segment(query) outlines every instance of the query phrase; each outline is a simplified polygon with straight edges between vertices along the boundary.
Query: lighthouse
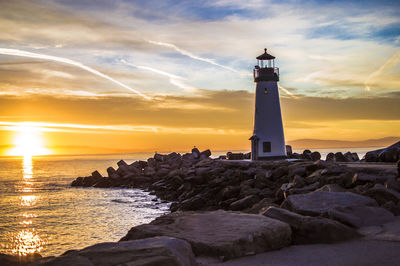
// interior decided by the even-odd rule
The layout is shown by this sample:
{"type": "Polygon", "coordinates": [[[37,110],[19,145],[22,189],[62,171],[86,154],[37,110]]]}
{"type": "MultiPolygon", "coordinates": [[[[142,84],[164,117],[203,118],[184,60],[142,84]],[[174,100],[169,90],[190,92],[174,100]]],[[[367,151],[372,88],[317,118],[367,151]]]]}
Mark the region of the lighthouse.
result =
{"type": "Polygon", "coordinates": [[[251,154],[252,160],[278,159],[286,157],[286,152],[281,112],[278,87],[279,75],[279,68],[275,67],[275,57],[267,53],[267,49],[264,49],[264,53],[257,57],[257,64],[254,68],[253,74],[256,85],[255,96],[254,130],[251,139],[251,154]]]}

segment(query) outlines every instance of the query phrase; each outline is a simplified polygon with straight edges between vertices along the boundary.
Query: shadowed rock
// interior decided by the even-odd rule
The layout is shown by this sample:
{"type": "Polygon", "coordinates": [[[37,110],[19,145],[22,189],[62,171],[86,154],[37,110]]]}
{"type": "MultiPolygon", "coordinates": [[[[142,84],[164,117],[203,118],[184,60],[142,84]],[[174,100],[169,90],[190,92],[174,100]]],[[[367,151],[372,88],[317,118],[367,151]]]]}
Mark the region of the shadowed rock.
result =
{"type": "Polygon", "coordinates": [[[223,257],[224,259],[228,259],[282,248],[289,245],[291,241],[291,231],[290,226],[285,223],[260,215],[247,214],[223,211],[219,210],[220,211],[193,213],[195,212],[174,213],[157,218],[149,224],[141,225],[132,228],[124,238],[120,239],[123,241],[158,236],[169,236],[187,240],[192,246],[193,250],[196,255],[223,257]]]}
{"type": "Polygon", "coordinates": [[[327,216],[331,218],[353,227],[358,228],[366,226],[380,225],[394,220],[394,215],[387,210],[383,208],[371,206],[349,206],[345,207],[336,207],[328,211],[327,216]]]}
{"type": "Polygon", "coordinates": [[[287,223],[292,227],[292,244],[305,244],[326,243],[349,240],[358,237],[359,235],[355,230],[336,221],[320,217],[303,216],[281,208],[271,207],[261,214],[263,215],[287,223]]]}
{"type": "Polygon", "coordinates": [[[342,207],[365,206],[377,206],[377,202],[373,199],[353,193],[349,192],[333,192],[317,191],[312,193],[293,195],[288,196],[282,204],[281,207],[295,212],[304,215],[317,216],[325,214],[332,209],[336,207],[342,207]]]}
{"type": "Polygon", "coordinates": [[[184,266],[197,265],[189,243],[183,240],[167,237],[155,237],[141,240],[119,242],[115,243],[104,243],[98,244],[76,251],[69,251],[58,257],[54,258],[49,258],[43,261],[38,265],[59,266],[79,265],[92,266],[134,265],[136,266],[151,266],[155,265],[164,266],[184,266]]]}

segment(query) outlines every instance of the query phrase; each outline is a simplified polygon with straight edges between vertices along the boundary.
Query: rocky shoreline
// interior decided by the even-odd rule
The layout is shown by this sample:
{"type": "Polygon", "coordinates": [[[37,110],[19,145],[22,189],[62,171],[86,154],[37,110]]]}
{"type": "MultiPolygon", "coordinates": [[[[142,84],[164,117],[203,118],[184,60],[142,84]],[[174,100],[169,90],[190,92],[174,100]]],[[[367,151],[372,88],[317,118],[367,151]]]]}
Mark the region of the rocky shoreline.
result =
{"type": "MultiPolygon", "coordinates": [[[[209,150],[201,152],[194,148],[191,153],[184,154],[172,153],[166,155],[158,154],[146,161],[137,161],[129,165],[122,160],[118,162],[118,168],[109,167],[104,178],[97,170],[87,177],[78,177],[71,186],[139,188],[149,191],[163,200],[171,202],[171,213],[160,217],[150,223],[134,227],[118,243],[102,243],[77,251],[69,251],[59,257],[31,258],[18,263],[37,265],[119,265],[123,264],[142,265],[198,265],[201,257],[214,257],[220,262],[280,249],[293,245],[321,244],[371,238],[383,240],[400,241],[400,180],[399,165],[387,168],[375,166],[364,167],[364,163],[348,166],[343,163],[358,161],[358,157],[355,153],[333,154],[324,161],[318,152],[304,151],[302,155],[293,154],[289,156],[297,160],[263,161],[213,159],[209,150]]],[[[395,154],[393,147],[399,147],[399,143],[382,150],[373,152],[377,161],[399,159],[400,152],[395,154]],[[389,150],[390,155],[380,155],[389,150]]],[[[15,257],[4,255],[0,260],[3,265],[16,265],[15,257]]],[[[237,158],[233,153],[226,157],[237,158]]]]}

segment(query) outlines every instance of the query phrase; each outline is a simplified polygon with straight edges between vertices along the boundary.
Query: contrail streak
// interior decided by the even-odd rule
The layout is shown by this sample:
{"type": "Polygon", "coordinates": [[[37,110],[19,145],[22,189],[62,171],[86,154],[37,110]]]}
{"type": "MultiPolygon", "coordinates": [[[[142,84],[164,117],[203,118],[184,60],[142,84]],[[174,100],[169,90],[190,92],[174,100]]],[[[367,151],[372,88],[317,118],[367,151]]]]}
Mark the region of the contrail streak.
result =
{"type": "Polygon", "coordinates": [[[398,51],[391,57],[376,71],[370,74],[367,78],[364,83],[365,89],[366,91],[370,91],[370,88],[371,82],[375,77],[379,76],[382,72],[388,68],[391,68],[398,64],[398,63],[400,60],[400,51],[398,51]]]}
{"type": "Polygon", "coordinates": [[[110,81],[124,88],[129,90],[146,99],[151,99],[150,97],[142,93],[137,90],[130,87],[121,82],[110,77],[96,70],[81,63],[65,58],[53,56],[41,54],[25,51],[13,49],[0,48],[0,54],[17,56],[24,57],[35,58],[53,61],[67,64],[75,66],[94,74],[110,81]]]}
{"type": "Polygon", "coordinates": [[[296,96],[288,90],[280,85],[278,83],[278,88],[285,92],[286,94],[295,99],[297,99],[297,96],[296,96]]]}
{"type": "Polygon", "coordinates": [[[206,58],[201,57],[197,56],[190,52],[180,48],[173,44],[169,43],[160,42],[149,40],[148,41],[149,43],[157,45],[171,48],[183,55],[190,57],[190,58],[205,62],[225,69],[236,73],[241,73],[237,70],[233,69],[233,68],[222,65],[216,62],[215,61],[214,59],[206,58]]]}
{"type": "Polygon", "coordinates": [[[188,91],[193,92],[197,90],[197,88],[193,87],[181,81],[185,79],[183,77],[172,74],[161,70],[146,66],[138,66],[128,62],[123,59],[122,58],[121,62],[127,65],[137,68],[142,69],[156,73],[161,75],[166,76],[169,78],[169,82],[174,85],[178,87],[188,91]]]}

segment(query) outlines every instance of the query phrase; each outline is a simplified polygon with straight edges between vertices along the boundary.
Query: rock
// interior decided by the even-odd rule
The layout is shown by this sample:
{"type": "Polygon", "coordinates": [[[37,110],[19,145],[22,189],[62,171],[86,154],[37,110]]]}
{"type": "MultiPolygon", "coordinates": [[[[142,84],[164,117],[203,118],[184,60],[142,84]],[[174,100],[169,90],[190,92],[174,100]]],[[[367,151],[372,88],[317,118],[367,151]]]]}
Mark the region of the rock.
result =
{"type": "Polygon", "coordinates": [[[333,219],[345,224],[353,227],[358,228],[365,226],[371,226],[380,225],[394,220],[394,215],[385,209],[383,208],[372,206],[367,206],[340,206],[333,208],[328,211],[326,215],[331,219],[333,219]]]}
{"type": "Polygon", "coordinates": [[[316,190],[317,191],[334,192],[344,192],[348,191],[346,189],[341,187],[340,185],[336,184],[327,184],[316,190]]]}
{"type": "Polygon", "coordinates": [[[397,162],[399,158],[398,157],[398,152],[400,149],[400,144],[399,147],[394,147],[388,148],[381,152],[378,156],[378,160],[382,162],[397,162]]]}
{"type": "Polygon", "coordinates": [[[246,153],[244,155],[244,159],[248,159],[247,160],[251,159],[251,152],[246,153]]]}
{"type": "Polygon", "coordinates": [[[400,145],[400,141],[386,148],[367,152],[364,158],[366,162],[376,162],[380,161],[385,162],[396,162],[399,158],[400,145]]]}
{"type": "Polygon", "coordinates": [[[198,210],[202,208],[205,204],[207,202],[203,198],[199,196],[195,196],[185,200],[181,203],[181,205],[180,209],[183,211],[198,210]]]}
{"type": "Polygon", "coordinates": [[[313,152],[310,154],[311,158],[313,161],[317,161],[321,159],[321,154],[319,152],[315,151],[316,152],[313,152]]]}
{"type": "Polygon", "coordinates": [[[296,188],[300,188],[305,186],[306,184],[305,179],[298,175],[295,175],[292,182],[294,187],[296,188]]]}
{"type": "Polygon", "coordinates": [[[20,255],[12,255],[0,253],[0,265],[5,266],[27,265],[33,265],[31,264],[37,265],[37,264],[40,260],[42,257],[39,253],[35,253],[26,255],[18,256],[20,255]]]}
{"type": "Polygon", "coordinates": [[[272,175],[271,177],[275,180],[279,179],[280,178],[285,175],[287,175],[289,170],[288,166],[281,166],[277,168],[272,171],[272,175]]]}
{"type": "Polygon", "coordinates": [[[360,161],[358,154],[355,152],[353,154],[352,152],[353,160],[354,161],[360,161]]]}
{"type": "Polygon", "coordinates": [[[148,266],[155,265],[176,266],[197,265],[190,244],[186,241],[179,239],[164,236],[139,240],[127,241],[112,243],[101,243],[76,251],[70,251],[58,257],[49,259],[45,264],[46,266],[89,265],[103,266],[114,265],[127,265],[148,266]]]}
{"type": "Polygon", "coordinates": [[[250,195],[245,197],[230,204],[230,210],[236,211],[241,210],[252,207],[252,206],[260,200],[258,196],[252,195],[250,195]]]}
{"type": "Polygon", "coordinates": [[[344,155],[340,152],[337,152],[336,154],[335,152],[335,156],[334,161],[337,162],[346,162],[348,161],[344,155]]]}
{"type": "Polygon", "coordinates": [[[212,256],[227,259],[279,249],[289,245],[291,241],[291,231],[290,226],[285,223],[264,216],[258,215],[229,212],[220,210],[218,211],[196,213],[190,212],[168,214],[157,218],[149,224],[140,225],[132,228],[125,237],[121,239],[122,241],[147,238],[155,236],[167,236],[174,237],[188,241],[191,245],[196,256],[212,256]]]}
{"type": "Polygon", "coordinates": [[[374,174],[370,174],[364,173],[360,172],[362,173],[358,173],[354,174],[352,181],[352,184],[355,185],[363,185],[367,183],[377,183],[384,184],[388,179],[388,177],[386,176],[379,176],[374,174]]]}
{"type": "Polygon", "coordinates": [[[397,163],[397,169],[398,175],[397,175],[400,179],[400,159],[397,163]]]}
{"type": "Polygon", "coordinates": [[[128,166],[126,162],[123,160],[119,160],[121,161],[117,162],[118,167],[127,166],[128,166]]]}
{"type": "Polygon", "coordinates": [[[400,193],[394,190],[386,188],[386,187],[381,184],[376,184],[375,186],[364,193],[363,195],[368,196],[374,199],[378,202],[379,205],[382,205],[389,201],[393,201],[396,205],[400,200],[400,193]]]}
{"type": "Polygon", "coordinates": [[[194,159],[199,159],[200,157],[200,152],[195,146],[192,150],[192,155],[194,159]]]}
{"type": "Polygon", "coordinates": [[[345,153],[344,156],[348,162],[353,162],[354,161],[353,154],[349,151],[345,153]]]}
{"type": "Polygon", "coordinates": [[[116,174],[116,170],[112,167],[108,167],[107,170],[108,177],[110,177],[116,174]]]}
{"type": "Polygon", "coordinates": [[[290,195],[298,194],[302,194],[306,193],[311,192],[319,188],[320,184],[319,182],[315,182],[315,183],[305,186],[301,188],[292,188],[284,192],[284,197],[286,198],[290,195]]]}
{"type": "Polygon", "coordinates": [[[164,156],[160,154],[156,153],[155,152],[154,157],[155,161],[160,162],[162,162],[164,158],[164,156]]]}
{"type": "Polygon", "coordinates": [[[224,188],[223,188],[221,192],[222,199],[224,200],[238,196],[238,195],[240,191],[240,187],[238,186],[228,186],[224,188]]]}
{"type": "Polygon", "coordinates": [[[317,191],[312,193],[292,195],[288,196],[282,204],[281,207],[300,214],[305,215],[314,216],[318,216],[323,215],[327,213],[332,209],[336,207],[342,207],[365,206],[377,206],[377,202],[373,199],[364,196],[349,192],[333,192],[317,191]]]}
{"type": "Polygon", "coordinates": [[[228,152],[227,155],[227,160],[243,160],[244,158],[244,154],[242,153],[236,153],[228,152]]]}
{"type": "Polygon", "coordinates": [[[274,202],[274,199],[270,198],[265,198],[256,203],[250,208],[246,210],[246,214],[247,213],[259,214],[264,211],[270,207],[280,207],[276,204],[272,202],[274,202]]]}
{"type": "Polygon", "coordinates": [[[204,159],[209,157],[211,156],[211,152],[208,148],[207,150],[201,152],[200,155],[200,159],[204,159]]]}
{"type": "Polygon", "coordinates": [[[335,159],[335,154],[331,152],[329,153],[328,153],[326,157],[326,161],[328,161],[333,162],[335,159]]]}
{"type": "Polygon", "coordinates": [[[84,177],[80,177],[76,178],[73,182],[72,180],[71,186],[83,186],[83,183],[84,177]]]}
{"type": "Polygon", "coordinates": [[[95,171],[91,174],[94,179],[99,180],[97,179],[102,179],[103,177],[97,170],[95,171]]]}
{"type": "Polygon", "coordinates": [[[292,153],[292,147],[289,145],[285,145],[286,152],[288,156],[292,155],[293,151],[292,153]]]}
{"type": "Polygon", "coordinates": [[[394,215],[396,216],[400,216],[400,202],[396,204],[394,202],[390,201],[389,201],[384,204],[380,206],[383,208],[384,208],[389,211],[394,215]]]}
{"type": "Polygon", "coordinates": [[[292,229],[292,244],[305,244],[326,243],[349,240],[358,237],[359,235],[355,230],[336,221],[320,217],[303,216],[281,208],[271,207],[261,214],[268,217],[282,221],[290,225],[292,229]]]}
{"type": "Polygon", "coordinates": [[[98,182],[94,184],[93,187],[100,188],[108,188],[112,186],[112,183],[110,179],[111,178],[103,177],[101,179],[97,181],[98,182]]]}
{"type": "Polygon", "coordinates": [[[305,149],[302,154],[305,155],[307,154],[311,154],[312,153],[309,149],[305,149]]]}

